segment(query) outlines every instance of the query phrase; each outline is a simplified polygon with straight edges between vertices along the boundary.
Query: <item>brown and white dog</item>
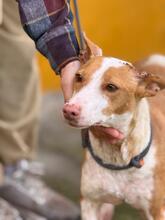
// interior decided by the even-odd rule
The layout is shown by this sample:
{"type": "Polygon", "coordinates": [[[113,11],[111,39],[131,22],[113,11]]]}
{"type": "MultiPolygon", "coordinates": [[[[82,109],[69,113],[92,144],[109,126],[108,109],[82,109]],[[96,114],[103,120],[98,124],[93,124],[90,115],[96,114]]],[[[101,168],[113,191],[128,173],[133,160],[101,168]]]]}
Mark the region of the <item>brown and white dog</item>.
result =
{"type": "Polygon", "coordinates": [[[129,63],[115,58],[103,57],[100,48],[89,45],[97,56],[93,56],[86,64],[81,67],[75,78],[74,91],[73,96],[63,109],[64,115],[70,125],[79,128],[88,128],[89,141],[93,152],[93,156],[87,147],[85,150],[85,160],[82,168],[81,189],[82,196],[81,207],[83,220],[101,220],[100,213],[101,208],[105,203],[111,206],[125,202],[140,210],[148,220],[165,220],[165,120],[165,91],[159,91],[165,88],[165,57],[160,55],[155,55],[141,62],[136,63],[136,68],[129,63]],[[114,144],[110,144],[105,134],[101,134],[97,126],[112,127],[122,132],[125,136],[124,140],[114,144]],[[128,165],[133,158],[145,151],[146,147],[151,147],[139,161],[140,168],[132,166],[122,170],[107,169],[101,165],[95,160],[94,155],[100,159],[103,164],[112,164],[115,166],[124,167],[128,165]],[[153,134],[151,136],[151,125],[153,134]]]}

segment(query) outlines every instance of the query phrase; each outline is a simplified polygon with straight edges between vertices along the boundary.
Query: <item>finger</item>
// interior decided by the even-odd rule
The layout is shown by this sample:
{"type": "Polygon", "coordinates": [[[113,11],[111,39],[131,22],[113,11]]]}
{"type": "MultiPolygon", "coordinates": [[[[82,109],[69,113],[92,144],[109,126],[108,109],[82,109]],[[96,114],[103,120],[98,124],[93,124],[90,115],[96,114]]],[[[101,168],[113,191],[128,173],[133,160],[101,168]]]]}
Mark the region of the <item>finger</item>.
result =
{"type": "Polygon", "coordinates": [[[70,75],[69,77],[64,75],[61,80],[61,85],[62,89],[65,102],[66,102],[71,98],[73,91],[73,87],[74,75],[70,75]]]}
{"type": "Polygon", "coordinates": [[[65,102],[66,102],[71,98],[73,91],[73,83],[75,74],[78,70],[80,67],[80,62],[78,61],[74,61],[68,64],[62,69],[61,74],[61,85],[64,97],[65,102]]]}

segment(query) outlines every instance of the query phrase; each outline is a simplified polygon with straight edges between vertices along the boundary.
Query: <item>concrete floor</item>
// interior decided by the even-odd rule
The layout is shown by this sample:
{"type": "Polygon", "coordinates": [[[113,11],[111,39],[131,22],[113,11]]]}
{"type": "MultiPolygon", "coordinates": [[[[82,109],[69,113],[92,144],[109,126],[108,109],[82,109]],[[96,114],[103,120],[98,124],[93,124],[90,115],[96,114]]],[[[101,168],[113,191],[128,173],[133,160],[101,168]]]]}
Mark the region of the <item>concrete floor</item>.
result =
{"type": "MultiPolygon", "coordinates": [[[[63,100],[61,94],[53,92],[44,95],[43,100],[41,111],[40,125],[39,140],[40,149],[39,154],[39,160],[43,162],[46,168],[46,172],[45,181],[52,187],[61,192],[72,199],[78,203],[80,195],[79,190],[80,186],[80,170],[83,152],[82,151],[80,135],[80,131],[70,127],[65,124],[62,115],[61,111],[63,104],[63,100]]],[[[133,219],[136,220],[140,220],[140,218],[136,211],[125,205],[117,207],[115,216],[113,220],[129,220],[133,219]]]]}

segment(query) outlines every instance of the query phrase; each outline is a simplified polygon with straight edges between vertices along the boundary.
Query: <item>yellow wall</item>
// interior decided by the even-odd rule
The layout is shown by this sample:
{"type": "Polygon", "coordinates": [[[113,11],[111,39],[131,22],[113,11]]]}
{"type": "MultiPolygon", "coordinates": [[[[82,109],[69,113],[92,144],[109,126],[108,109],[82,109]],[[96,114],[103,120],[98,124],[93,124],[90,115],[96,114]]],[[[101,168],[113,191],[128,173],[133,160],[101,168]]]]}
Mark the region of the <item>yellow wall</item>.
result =
{"type": "MultiPolygon", "coordinates": [[[[151,53],[157,52],[161,53],[165,53],[165,0],[95,0],[78,0],[83,28],[87,35],[103,49],[105,55],[113,56],[132,61],[134,61],[151,53]]],[[[59,87],[59,83],[58,79],[54,77],[54,73],[51,72],[45,60],[40,57],[39,59],[42,66],[42,71],[43,87],[47,90],[57,88],[59,87]]]]}

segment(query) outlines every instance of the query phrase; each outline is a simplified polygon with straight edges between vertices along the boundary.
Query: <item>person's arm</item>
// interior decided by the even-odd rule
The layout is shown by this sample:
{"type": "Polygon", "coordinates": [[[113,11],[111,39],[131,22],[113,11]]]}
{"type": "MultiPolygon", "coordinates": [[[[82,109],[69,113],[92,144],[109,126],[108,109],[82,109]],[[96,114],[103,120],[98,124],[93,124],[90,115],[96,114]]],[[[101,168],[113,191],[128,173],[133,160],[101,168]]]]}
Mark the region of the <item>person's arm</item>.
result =
{"type": "Polygon", "coordinates": [[[52,67],[58,75],[64,67],[69,63],[79,60],[78,56],[79,52],[79,48],[74,29],[72,25],[73,17],[70,9],[69,0],[18,0],[20,14],[21,20],[23,27],[26,32],[34,41],[38,50],[46,57],[47,57],[52,67]]]}
{"type": "MultiPolygon", "coordinates": [[[[73,88],[72,88],[74,76],[80,66],[79,57],[78,59],[79,52],[79,48],[74,29],[72,25],[73,18],[70,9],[69,0],[15,0],[18,1],[21,20],[23,26],[28,35],[34,40],[37,48],[45,57],[47,57],[52,67],[58,74],[61,73],[61,84],[64,96],[65,101],[67,102],[72,95],[73,88]]],[[[112,128],[106,128],[100,127],[101,130],[110,135],[110,142],[114,143],[124,137],[120,132],[112,128]]]]}

